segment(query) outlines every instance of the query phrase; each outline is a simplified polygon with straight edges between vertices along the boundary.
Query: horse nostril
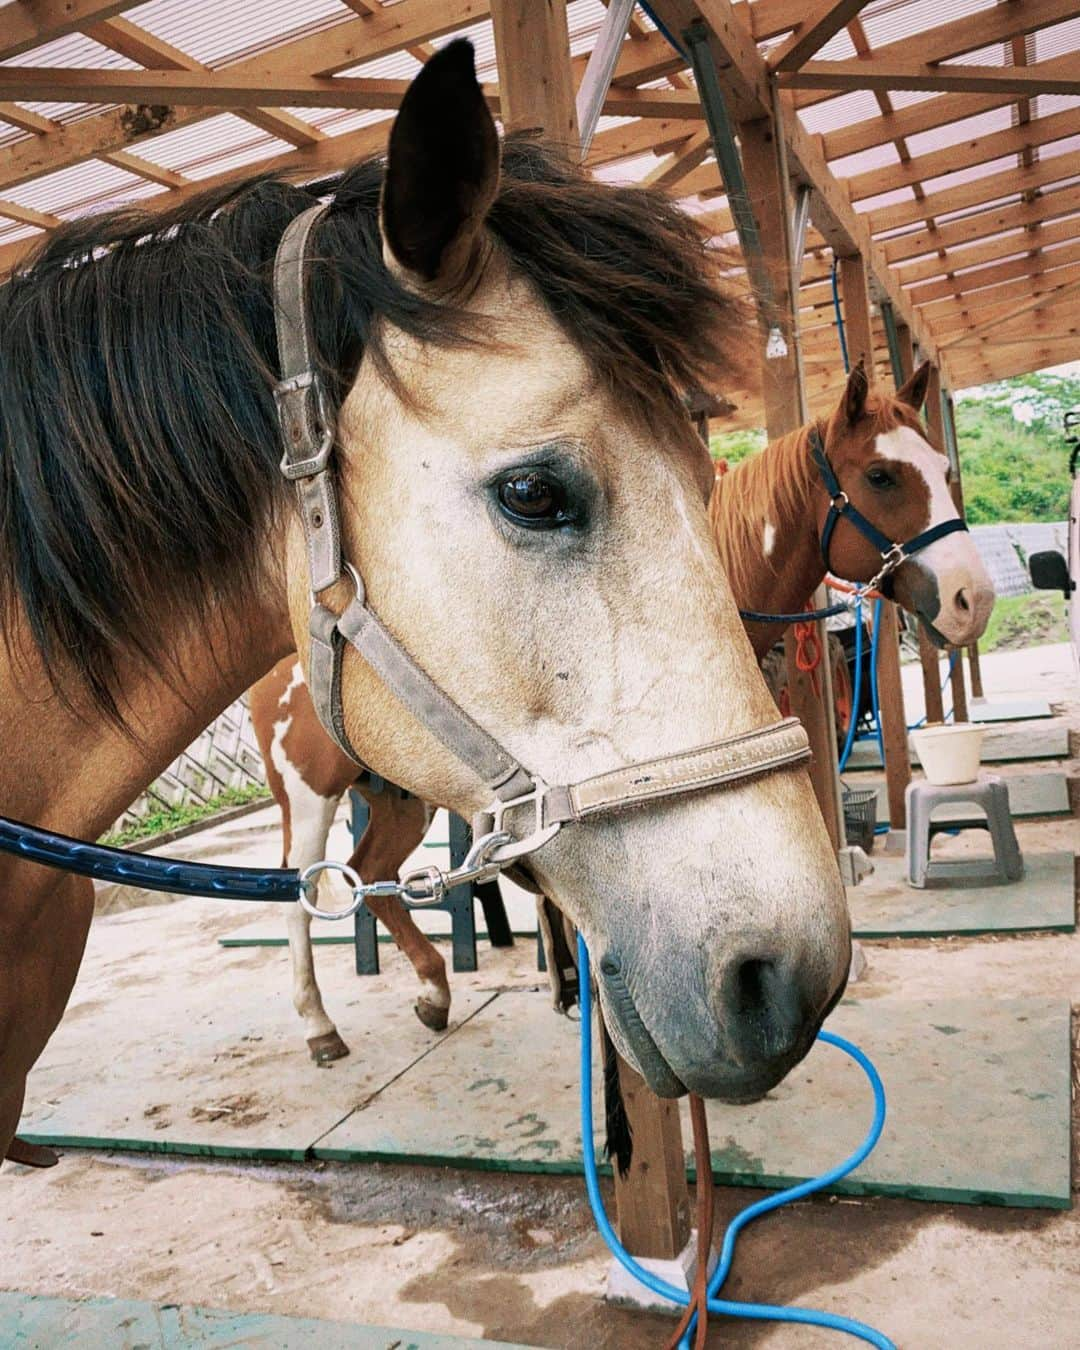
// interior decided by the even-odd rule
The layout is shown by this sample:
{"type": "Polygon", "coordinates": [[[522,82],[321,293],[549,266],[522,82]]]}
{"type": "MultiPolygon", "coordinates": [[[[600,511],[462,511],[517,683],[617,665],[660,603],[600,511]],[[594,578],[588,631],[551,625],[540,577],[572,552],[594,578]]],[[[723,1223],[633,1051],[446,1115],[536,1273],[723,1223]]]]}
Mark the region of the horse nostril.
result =
{"type": "Polygon", "coordinates": [[[772,959],[749,958],[737,962],[731,972],[726,992],[728,1023],[737,1058],[780,1057],[790,1053],[800,1037],[804,1022],[805,1011],[799,982],[788,977],[772,959]]]}
{"type": "Polygon", "coordinates": [[[954,601],[956,609],[963,613],[969,613],[971,607],[968,599],[966,590],[962,588],[957,592],[954,601]]]}

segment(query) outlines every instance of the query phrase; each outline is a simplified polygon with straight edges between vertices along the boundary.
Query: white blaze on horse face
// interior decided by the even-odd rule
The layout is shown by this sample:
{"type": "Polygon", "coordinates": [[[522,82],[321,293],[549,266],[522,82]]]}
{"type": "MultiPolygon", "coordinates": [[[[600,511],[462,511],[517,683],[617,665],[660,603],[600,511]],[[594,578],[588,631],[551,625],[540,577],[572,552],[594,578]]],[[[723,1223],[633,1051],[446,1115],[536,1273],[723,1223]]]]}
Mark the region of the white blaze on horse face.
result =
{"type": "MultiPolygon", "coordinates": [[[[993,586],[970,533],[957,531],[933,543],[916,555],[917,563],[934,575],[937,585],[941,609],[930,619],[944,637],[957,645],[965,645],[977,640],[985,628],[994,600],[993,586]]],[[[947,480],[948,460],[912,428],[900,427],[876,437],[875,451],[882,459],[909,465],[921,476],[927,487],[929,502],[928,516],[920,531],[959,517],[947,480]]]]}

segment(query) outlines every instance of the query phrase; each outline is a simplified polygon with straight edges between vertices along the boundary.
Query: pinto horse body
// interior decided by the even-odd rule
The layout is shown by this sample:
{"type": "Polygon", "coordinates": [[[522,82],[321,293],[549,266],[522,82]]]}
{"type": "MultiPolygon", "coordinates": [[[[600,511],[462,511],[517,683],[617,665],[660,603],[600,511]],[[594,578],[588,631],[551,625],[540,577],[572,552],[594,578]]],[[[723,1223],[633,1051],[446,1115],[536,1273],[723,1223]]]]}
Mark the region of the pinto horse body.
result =
{"type": "MultiPolygon", "coordinates": [[[[820,541],[829,499],[811,458],[809,423],[718,478],[709,508],[714,535],[739,608],[761,612],[797,612],[826,576],[820,541]]],[[[948,490],[949,465],[945,455],[931,444],[919,418],[929,367],[924,365],[894,397],[871,393],[861,364],[855,367],[834,415],[817,426],[824,446],[850,500],[900,542],[958,516],[948,490]]],[[[284,865],[302,868],[326,856],[327,835],[341,796],[356,779],[356,764],[334,747],[320,725],[295,658],[286,658],[251,691],[251,712],[272,791],[284,815],[284,865]]],[[[897,570],[892,586],[897,600],[957,646],[976,641],[984,629],[993,603],[993,588],[969,533],[957,533],[913,556],[897,570]]],[[[420,843],[430,818],[422,803],[384,794],[366,796],[370,810],[368,826],[350,862],[366,881],[393,874],[420,843]]],[[[349,1052],[326,1011],[315,975],[309,916],[297,906],[287,917],[295,1002],[313,1059],[322,1064],[349,1052]]],[[[372,906],[422,980],[415,1008],[421,1021],[436,1030],[446,1027],[451,999],[444,958],[397,901],[376,901],[372,906]]],[[[832,536],[829,561],[835,575],[857,582],[870,581],[882,560],[855,528],[842,521],[832,536]]],[[[781,625],[747,621],[747,631],[759,660],[783,632],[781,625]]]]}
{"type": "MultiPolygon", "coordinates": [[[[464,42],[433,55],[402,100],[387,156],[308,189],[259,178],[157,215],[128,211],[59,228],[29,267],[0,287],[0,581],[6,642],[0,662],[0,811],[60,832],[94,839],[222,708],[293,650],[307,663],[310,597],[305,538],[291,489],[279,472],[272,264],[285,228],[320,195],[334,198],[310,243],[311,344],[327,385],[336,432],[332,462],[345,556],[360,568],[372,609],[432,681],[521,764],[551,783],[566,783],[761,728],[776,720],[709,535],[710,462],[684,422],[681,391],[738,377],[747,344],[739,308],[718,289],[710,258],[692,223],[661,197],[595,183],[530,142],[500,145],[464,42]]],[[[534,878],[580,928],[596,955],[607,1023],[620,1050],[658,1092],[742,1100],[763,1094],[803,1056],[843,986],[851,948],[844,894],[805,770],[785,767],[735,785],[570,824],[529,859],[534,878]]],[[[93,911],[91,885],[7,856],[0,863],[0,1151],[16,1127],[29,1071],[64,1012],[93,911]]],[[[342,669],[343,729],[366,764],[419,797],[469,817],[490,805],[490,788],[410,712],[351,649],[342,669]]],[[[319,598],[339,611],[350,597],[336,584],[319,598]]]]}

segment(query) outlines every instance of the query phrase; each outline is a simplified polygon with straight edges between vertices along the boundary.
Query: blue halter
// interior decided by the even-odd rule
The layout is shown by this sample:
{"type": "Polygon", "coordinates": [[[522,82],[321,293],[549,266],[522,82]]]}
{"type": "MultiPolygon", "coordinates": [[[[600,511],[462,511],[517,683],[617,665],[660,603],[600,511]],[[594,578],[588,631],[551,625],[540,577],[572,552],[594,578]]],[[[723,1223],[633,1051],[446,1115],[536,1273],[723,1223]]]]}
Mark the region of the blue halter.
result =
{"type": "Polygon", "coordinates": [[[969,530],[966,522],[959,517],[931,526],[904,543],[895,543],[862,514],[843,490],[825,451],[819,429],[815,426],[810,434],[811,455],[831,502],[823,527],[820,544],[821,553],[826,569],[830,571],[829,554],[832,537],[839,520],[846,519],[877,549],[884,565],[871,584],[879,587],[908,558],[953,533],[969,530]]]}

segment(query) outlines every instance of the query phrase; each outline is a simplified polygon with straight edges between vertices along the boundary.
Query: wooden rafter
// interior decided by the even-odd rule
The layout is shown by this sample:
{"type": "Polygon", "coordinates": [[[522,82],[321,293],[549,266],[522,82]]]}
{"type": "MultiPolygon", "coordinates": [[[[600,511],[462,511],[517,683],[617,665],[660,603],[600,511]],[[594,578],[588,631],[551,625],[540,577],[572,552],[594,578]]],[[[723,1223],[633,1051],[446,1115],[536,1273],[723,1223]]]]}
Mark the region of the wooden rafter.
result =
{"type": "MultiPolygon", "coordinates": [[[[1039,223],[1080,213],[1080,186],[1069,186],[1045,193],[1031,202],[1015,203],[978,212],[941,225],[933,230],[924,229],[886,241],[882,247],[890,264],[900,262],[942,249],[963,249],[964,245],[1039,223]]],[[[1020,237],[1014,235],[1011,248],[1018,249],[1024,246],[1020,237]]],[[[956,254],[958,267],[964,265],[965,252],[956,254]]],[[[917,279],[915,275],[900,273],[903,281],[917,279]]],[[[935,270],[940,263],[938,259],[934,261],[935,270]]]]}
{"type": "Polygon", "coordinates": [[[910,294],[913,303],[918,304],[953,291],[940,289],[945,287],[966,286],[969,277],[974,278],[987,267],[1012,267],[1016,263],[1033,262],[1033,250],[1036,258],[1051,257],[1045,249],[1080,239],[1080,221],[1068,219],[1030,225],[1023,233],[996,237],[984,243],[947,253],[945,258],[934,258],[897,269],[897,277],[903,285],[911,287],[910,294]]]}
{"type": "Polygon", "coordinates": [[[820,0],[815,8],[802,21],[794,33],[770,53],[768,60],[770,68],[777,72],[795,72],[809,60],[864,7],[868,0],[820,0]]]}
{"type": "Polygon", "coordinates": [[[1080,134],[1080,108],[1067,110],[960,142],[910,159],[904,163],[876,168],[846,179],[851,200],[857,201],[977,166],[1035,146],[1047,145],[1057,140],[1080,134]]]}
{"type": "MultiPolygon", "coordinates": [[[[1053,306],[1080,291],[1080,277],[1068,283],[1064,283],[1045,293],[1041,293],[1002,313],[995,312],[992,317],[983,318],[977,326],[949,339],[942,345],[943,349],[972,341],[984,336],[992,329],[999,329],[1037,309],[1053,306]]],[[[1070,305],[1067,312],[1075,324],[1077,317],[1075,305],[1070,305]]]]}
{"type": "Polygon", "coordinates": [[[712,153],[712,145],[708,130],[703,128],[694,132],[654,168],[642,181],[647,186],[669,189],[673,188],[693,170],[699,166],[706,157],[712,153]]]}
{"type": "Polygon", "coordinates": [[[1073,156],[1062,155],[1040,161],[1029,168],[1015,167],[929,194],[923,201],[903,202],[869,213],[871,230],[876,234],[925,220],[928,215],[939,215],[972,208],[1029,190],[1041,189],[1066,178],[1076,176],[1077,162],[1073,156]]]}
{"type": "MultiPolygon", "coordinates": [[[[823,133],[823,147],[827,160],[842,158],[889,142],[900,136],[913,136],[1014,103],[1015,95],[999,92],[991,94],[954,94],[934,98],[897,110],[889,117],[876,117],[823,133]]],[[[1068,53],[1041,63],[1044,73],[1074,77],[1076,69],[1076,53],[1068,53]]]]}
{"type": "Polygon", "coordinates": [[[93,0],[34,0],[33,4],[22,0],[8,0],[0,6],[0,60],[13,57],[49,41],[65,36],[102,20],[111,18],[138,4],[141,0],[124,0],[106,4],[93,0]]]}
{"type": "Polygon", "coordinates": [[[1029,250],[1007,261],[976,268],[910,288],[911,303],[924,308],[922,312],[932,319],[932,305],[958,297],[973,297],[1004,282],[1019,278],[1033,278],[1058,267],[1080,261],[1080,237],[1074,224],[1070,224],[1066,238],[1072,241],[1049,250],[1042,247],[1043,239],[1037,234],[1022,239],[1020,247],[1029,250]]]}
{"type": "MultiPolygon", "coordinates": [[[[846,68],[849,72],[862,71],[871,81],[873,68],[913,63],[933,65],[1017,36],[1038,31],[1075,17],[1080,10],[1077,0],[1011,0],[1006,4],[998,4],[876,48],[869,59],[856,58],[847,62],[831,63],[846,68]]],[[[803,89],[796,97],[796,105],[802,109],[837,95],[837,89],[803,89]]]]}
{"type": "Polygon", "coordinates": [[[874,57],[867,61],[810,61],[799,69],[777,77],[783,87],[840,91],[860,90],[921,91],[964,93],[999,93],[1032,97],[1040,93],[1076,96],[1080,93],[1080,75],[1044,71],[1043,63],[1025,67],[1003,67],[968,65],[931,65],[916,61],[897,61],[874,57]]]}

